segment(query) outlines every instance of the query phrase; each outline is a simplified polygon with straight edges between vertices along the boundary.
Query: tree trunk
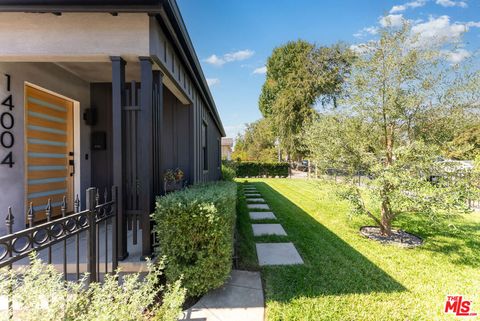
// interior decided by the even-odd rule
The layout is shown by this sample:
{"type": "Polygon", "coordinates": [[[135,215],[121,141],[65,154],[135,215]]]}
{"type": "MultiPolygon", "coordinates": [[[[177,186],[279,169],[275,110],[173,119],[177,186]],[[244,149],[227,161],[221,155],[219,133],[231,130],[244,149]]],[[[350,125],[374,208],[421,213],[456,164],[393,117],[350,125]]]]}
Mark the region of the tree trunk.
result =
{"type": "Polygon", "coordinates": [[[392,124],[389,124],[386,128],[385,142],[386,146],[386,162],[387,166],[393,164],[393,155],[394,135],[394,129],[392,124]]]}
{"type": "Polygon", "coordinates": [[[389,204],[388,200],[384,200],[382,203],[381,210],[381,223],[380,227],[382,235],[392,236],[392,223],[393,217],[389,204]]]}
{"type": "MultiPolygon", "coordinates": [[[[381,232],[383,235],[392,236],[392,223],[394,216],[391,210],[390,202],[388,197],[390,190],[391,186],[387,183],[383,187],[382,195],[381,214],[381,232]]],[[[393,160],[394,136],[394,124],[386,124],[385,129],[385,140],[386,158],[385,165],[387,168],[393,165],[393,160]]]]}

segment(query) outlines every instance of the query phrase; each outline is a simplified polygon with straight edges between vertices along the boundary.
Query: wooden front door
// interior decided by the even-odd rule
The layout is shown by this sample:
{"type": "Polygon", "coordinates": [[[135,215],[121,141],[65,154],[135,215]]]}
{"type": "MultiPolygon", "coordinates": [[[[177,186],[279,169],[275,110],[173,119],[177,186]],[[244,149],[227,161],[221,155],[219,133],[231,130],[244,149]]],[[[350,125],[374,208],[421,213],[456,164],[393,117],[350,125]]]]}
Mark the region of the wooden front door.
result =
{"type": "Polygon", "coordinates": [[[47,202],[51,199],[52,213],[52,218],[59,215],[64,194],[67,199],[67,212],[73,211],[74,191],[74,177],[73,112],[73,102],[27,85],[25,89],[25,119],[26,141],[26,178],[27,190],[26,195],[27,207],[32,201],[35,211],[36,221],[46,219],[45,210],[47,202]]]}

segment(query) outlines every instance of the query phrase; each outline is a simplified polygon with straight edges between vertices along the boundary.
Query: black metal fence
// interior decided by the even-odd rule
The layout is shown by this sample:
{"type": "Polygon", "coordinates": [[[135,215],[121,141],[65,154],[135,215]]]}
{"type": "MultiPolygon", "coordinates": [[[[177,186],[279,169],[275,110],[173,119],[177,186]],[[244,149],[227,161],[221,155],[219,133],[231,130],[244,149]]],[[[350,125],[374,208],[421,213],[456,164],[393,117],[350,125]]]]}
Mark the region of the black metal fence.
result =
{"type": "MultiPolygon", "coordinates": [[[[10,206],[6,217],[7,235],[0,237],[0,268],[7,267],[11,268],[20,261],[26,258],[33,252],[46,252],[46,260],[50,265],[54,260],[62,262],[64,278],[66,279],[69,272],[67,267],[72,261],[75,267],[73,275],[80,279],[80,269],[81,261],[86,262],[86,270],[89,282],[98,282],[101,269],[106,273],[114,273],[118,266],[117,209],[118,189],[113,186],[109,196],[106,188],[102,196],[97,188],[89,188],[86,192],[86,209],[81,212],[78,195],[74,203],[73,215],[69,213],[65,196],[61,208],[61,218],[52,219],[52,207],[49,199],[45,210],[46,222],[34,225],[36,214],[33,204],[31,203],[27,214],[28,228],[13,233],[13,226],[15,218],[10,206]],[[80,256],[81,241],[86,241],[84,259],[80,256]],[[63,251],[51,252],[54,247],[63,247],[63,251]],[[100,253],[102,249],[105,262],[100,261],[100,253]],[[111,251],[111,261],[109,257],[109,247],[111,251]]],[[[19,215],[18,219],[24,220],[23,216],[19,215]]]]}

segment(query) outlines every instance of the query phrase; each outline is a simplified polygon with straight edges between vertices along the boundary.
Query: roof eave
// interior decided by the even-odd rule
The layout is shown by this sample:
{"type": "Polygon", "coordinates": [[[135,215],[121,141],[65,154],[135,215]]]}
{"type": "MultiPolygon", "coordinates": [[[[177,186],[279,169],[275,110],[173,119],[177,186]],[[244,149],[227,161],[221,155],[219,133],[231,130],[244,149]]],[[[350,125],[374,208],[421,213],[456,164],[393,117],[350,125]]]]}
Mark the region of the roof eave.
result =
{"type": "Polygon", "coordinates": [[[168,6],[164,6],[164,9],[171,9],[165,12],[170,15],[170,20],[173,25],[181,34],[180,38],[185,43],[181,44],[187,49],[186,52],[188,52],[189,56],[190,63],[194,65],[197,76],[200,81],[200,85],[202,90],[206,93],[207,104],[208,104],[222,136],[224,138],[226,134],[213,98],[209,88],[207,82],[191,40],[180,12],[175,0],[165,0],[164,4],[168,4],[168,6]]]}

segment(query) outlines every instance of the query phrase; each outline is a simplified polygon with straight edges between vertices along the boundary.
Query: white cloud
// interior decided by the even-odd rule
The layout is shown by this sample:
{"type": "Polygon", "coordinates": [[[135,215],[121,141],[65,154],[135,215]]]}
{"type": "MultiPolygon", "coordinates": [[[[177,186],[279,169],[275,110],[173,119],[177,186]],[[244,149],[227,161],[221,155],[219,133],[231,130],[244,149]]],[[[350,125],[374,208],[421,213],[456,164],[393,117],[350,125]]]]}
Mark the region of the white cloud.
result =
{"type": "Polygon", "coordinates": [[[203,61],[218,67],[222,66],[227,63],[237,61],[242,61],[248,59],[254,55],[254,51],[247,49],[246,50],[242,50],[234,52],[227,53],[221,57],[218,56],[214,54],[209,57],[203,61]]]}
{"type": "Polygon", "coordinates": [[[359,54],[361,54],[365,52],[364,49],[364,44],[354,44],[350,45],[350,50],[351,50],[356,53],[359,54]]]}
{"type": "Polygon", "coordinates": [[[416,8],[421,7],[425,5],[427,1],[425,0],[416,0],[404,4],[402,5],[396,5],[392,7],[389,13],[395,13],[402,12],[408,9],[409,8],[416,8]]]}
{"type": "Polygon", "coordinates": [[[380,18],[379,21],[379,22],[382,27],[386,27],[390,26],[393,27],[398,27],[402,26],[405,20],[402,14],[391,14],[380,18]]]}
{"type": "Polygon", "coordinates": [[[396,13],[405,11],[408,8],[404,5],[397,5],[393,6],[389,12],[390,13],[396,13]]]}
{"type": "Polygon", "coordinates": [[[253,71],[253,74],[266,74],[267,70],[267,67],[265,66],[257,68],[253,71]]]}
{"type": "Polygon", "coordinates": [[[469,7],[465,1],[461,1],[443,0],[436,0],[436,4],[440,5],[444,7],[453,7],[457,6],[463,8],[469,7]]]}
{"type": "Polygon", "coordinates": [[[445,55],[445,56],[447,60],[453,64],[457,64],[470,57],[471,53],[467,50],[466,50],[462,48],[450,51],[445,50],[441,52],[445,55]]]}
{"type": "Polygon", "coordinates": [[[472,21],[465,24],[467,25],[465,26],[470,27],[475,27],[480,28],[480,21],[478,22],[474,22],[472,21]]]}
{"type": "Polygon", "coordinates": [[[206,59],[205,58],[205,62],[206,62],[213,65],[217,66],[221,66],[225,64],[225,60],[223,59],[218,57],[218,56],[214,54],[212,55],[206,59]]]}
{"type": "Polygon", "coordinates": [[[373,26],[369,27],[366,27],[362,29],[358,32],[354,34],[354,37],[358,38],[362,38],[366,36],[367,35],[376,35],[378,32],[378,28],[373,26]]]}
{"type": "Polygon", "coordinates": [[[212,87],[220,84],[220,79],[216,78],[207,78],[206,80],[209,87],[212,87]]]}
{"type": "Polygon", "coordinates": [[[372,48],[376,42],[372,40],[365,43],[353,44],[349,47],[350,49],[351,50],[359,55],[367,54],[372,48]]]}
{"type": "Polygon", "coordinates": [[[455,41],[459,40],[462,34],[467,31],[468,27],[466,24],[461,24],[456,22],[452,23],[450,21],[450,17],[445,15],[437,18],[430,17],[427,22],[420,23],[412,27],[412,32],[418,35],[418,40],[420,44],[448,42],[455,41]]]}
{"type": "Polygon", "coordinates": [[[247,49],[245,50],[238,51],[236,52],[228,53],[224,55],[225,62],[240,61],[248,59],[254,55],[254,51],[247,49]]]}

